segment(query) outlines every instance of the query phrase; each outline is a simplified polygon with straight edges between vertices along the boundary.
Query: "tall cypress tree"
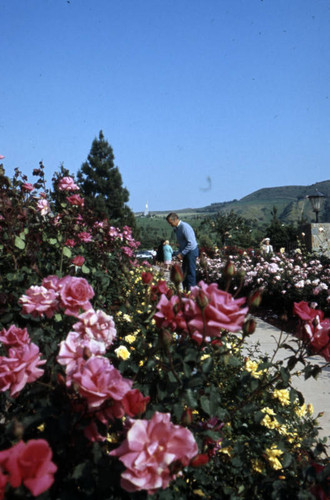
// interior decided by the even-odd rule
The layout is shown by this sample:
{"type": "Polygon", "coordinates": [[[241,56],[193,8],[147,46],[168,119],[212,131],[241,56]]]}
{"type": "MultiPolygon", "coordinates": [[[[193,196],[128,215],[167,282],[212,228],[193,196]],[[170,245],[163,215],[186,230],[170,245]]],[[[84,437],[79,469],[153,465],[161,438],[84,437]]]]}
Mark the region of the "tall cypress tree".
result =
{"type": "Polygon", "coordinates": [[[114,156],[113,149],[105,139],[102,131],[100,131],[98,139],[94,139],[87,161],[83,163],[77,174],[78,181],[85,199],[85,203],[88,208],[92,209],[99,218],[108,218],[114,223],[118,225],[129,225],[135,228],[135,219],[134,215],[126,203],[129,199],[129,193],[127,189],[123,187],[122,178],[118,168],[114,163],[114,156]]]}

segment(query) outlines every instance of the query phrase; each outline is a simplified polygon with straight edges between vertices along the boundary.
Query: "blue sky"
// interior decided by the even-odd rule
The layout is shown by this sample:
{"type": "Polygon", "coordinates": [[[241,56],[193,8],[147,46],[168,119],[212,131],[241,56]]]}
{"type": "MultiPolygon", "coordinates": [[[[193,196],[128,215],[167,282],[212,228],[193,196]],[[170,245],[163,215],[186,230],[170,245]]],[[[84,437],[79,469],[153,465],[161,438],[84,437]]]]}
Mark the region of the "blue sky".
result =
{"type": "Polygon", "coordinates": [[[7,175],[12,175],[16,166],[33,181],[32,171],[42,159],[50,188],[52,175],[63,164],[74,175],[87,157],[93,140],[101,129],[114,150],[115,162],[130,193],[129,205],[135,211],[143,211],[147,200],[150,210],[173,210],[241,198],[260,188],[287,185],[307,185],[330,179],[330,0],[0,0],[0,63],[1,73],[0,96],[0,152],[7,175]]]}

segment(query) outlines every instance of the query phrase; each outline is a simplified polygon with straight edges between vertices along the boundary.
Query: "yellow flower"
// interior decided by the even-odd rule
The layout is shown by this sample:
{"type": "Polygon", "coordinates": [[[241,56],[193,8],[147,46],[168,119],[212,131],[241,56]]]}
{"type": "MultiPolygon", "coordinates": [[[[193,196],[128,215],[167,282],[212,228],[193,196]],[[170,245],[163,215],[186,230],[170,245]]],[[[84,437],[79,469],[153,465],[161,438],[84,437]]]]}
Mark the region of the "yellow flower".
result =
{"type": "Polygon", "coordinates": [[[245,363],[245,369],[255,378],[260,378],[262,375],[262,370],[259,370],[258,372],[258,364],[256,361],[252,361],[248,359],[245,363]]]}
{"type": "Polygon", "coordinates": [[[132,343],[136,340],[136,337],[133,335],[128,335],[124,337],[124,340],[129,343],[131,344],[132,343]]]}
{"type": "Polygon", "coordinates": [[[219,449],[219,453],[220,452],[229,456],[230,457],[232,457],[232,447],[230,446],[228,447],[224,447],[219,449]]]}
{"type": "Polygon", "coordinates": [[[131,322],[132,321],[131,317],[127,314],[123,314],[123,319],[128,322],[131,322]]]}
{"type": "Polygon", "coordinates": [[[296,408],[294,410],[296,414],[298,417],[303,417],[306,413],[306,405],[304,404],[301,406],[294,407],[296,408]]]}
{"type": "Polygon", "coordinates": [[[36,428],[40,431],[43,432],[45,428],[45,424],[44,423],[40,425],[36,428]]]}
{"type": "Polygon", "coordinates": [[[200,360],[201,358],[201,362],[202,361],[210,357],[210,354],[203,354],[205,355],[201,356],[200,360]]]}
{"type": "Polygon", "coordinates": [[[266,413],[266,414],[275,416],[276,414],[273,409],[272,409],[268,407],[263,407],[265,408],[261,409],[261,412],[266,413]]]}
{"type": "Polygon", "coordinates": [[[115,350],[116,356],[121,359],[126,360],[130,357],[130,353],[129,352],[125,346],[120,346],[116,349],[115,350]]]}
{"type": "Polygon", "coordinates": [[[259,459],[252,459],[251,463],[252,467],[252,468],[255,472],[262,473],[264,466],[263,467],[263,462],[259,459]]]}
{"type": "Polygon", "coordinates": [[[290,404],[290,400],[289,393],[287,389],[275,389],[273,393],[273,397],[279,399],[280,402],[282,406],[286,406],[290,404]]]}
{"type": "Polygon", "coordinates": [[[144,365],[144,361],[142,360],[140,360],[139,363],[139,367],[142,367],[144,365]]]}
{"type": "Polygon", "coordinates": [[[114,433],[108,433],[106,439],[109,443],[116,443],[118,442],[118,438],[116,434],[114,433]]]}
{"type": "Polygon", "coordinates": [[[273,419],[267,414],[261,421],[261,425],[262,425],[270,429],[276,429],[279,424],[277,420],[275,418],[273,419]]]}
{"type": "Polygon", "coordinates": [[[271,448],[267,448],[265,451],[266,457],[269,463],[274,470],[278,470],[282,468],[282,465],[280,461],[277,457],[280,457],[283,453],[283,451],[279,450],[276,445],[272,445],[271,448]]]}
{"type": "Polygon", "coordinates": [[[198,490],[193,490],[193,493],[198,496],[202,496],[201,497],[205,496],[205,495],[201,489],[196,489],[198,490]]]}

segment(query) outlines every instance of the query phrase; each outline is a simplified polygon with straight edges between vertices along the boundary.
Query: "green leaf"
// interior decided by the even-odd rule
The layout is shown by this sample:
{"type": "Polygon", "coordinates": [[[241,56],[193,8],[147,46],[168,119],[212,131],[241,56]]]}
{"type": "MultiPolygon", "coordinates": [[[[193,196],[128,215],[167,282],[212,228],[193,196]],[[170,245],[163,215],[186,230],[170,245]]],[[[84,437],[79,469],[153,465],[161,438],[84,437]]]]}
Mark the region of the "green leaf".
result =
{"type": "Polygon", "coordinates": [[[25,243],[23,239],[18,236],[16,236],[15,241],[15,246],[20,249],[24,249],[25,247],[25,243]]]}
{"type": "Polygon", "coordinates": [[[208,358],[202,362],[202,372],[206,374],[210,372],[212,368],[213,364],[213,360],[212,357],[210,357],[208,358]]]}
{"type": "Polygon", "coordinates": [[[48,241],[49,244],[52,245],[56,245],[58,242],[56,238],[50,238],[48,241]]]}
{"type": "Polygon", "coordinates": [[[63,247],[63,255],[69,258],[71,258],[72,254],[72,253],[71,249],[67,247],[63,247]]]}
{"type": "Polygon", "coordinates": [[[195,408],[197,405],[197,401],[195,395],[191,389],[187,389],[186,392],[186,397],[187,405],[192,408],[195,408]]]}
{"type": "Polygon", "coordinates": [[[84,264],[81,269],[83,270],[81,271],[85,274],[89,274],[90,273],[90,269],[84,264]]]}
{"type": "Polygon", "coordinates": [[[207,415],[211,415],[210,410],[210,402],[208,397],[206,396],[202,396],[200,400],[201,404],[201,406],[203,410],[207,415]]]}

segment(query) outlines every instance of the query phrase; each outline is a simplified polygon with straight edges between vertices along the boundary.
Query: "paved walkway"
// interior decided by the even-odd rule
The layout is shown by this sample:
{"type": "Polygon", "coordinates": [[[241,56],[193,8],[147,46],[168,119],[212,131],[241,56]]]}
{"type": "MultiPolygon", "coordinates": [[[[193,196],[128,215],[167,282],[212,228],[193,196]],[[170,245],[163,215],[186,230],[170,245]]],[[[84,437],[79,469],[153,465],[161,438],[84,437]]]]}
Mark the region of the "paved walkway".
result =
{"type": "MultiPolygon", "coordinates": [[[[330,445],[330,367],[324,367],[317,379],[311,378],[304,380],[303,376],[293,378],[292,385],[303,394],[306,404],[312,403],[314,407],[314,416],[316,417],[319,413],[323,412],[323,416],[317,419],[321,428],[319,432],[320,437],[328,437],[328,445],[330,445]]],[[[273,355],[277,342],[280,336],[280,330],[256,317],[257,325],[256,331],[247,340],[249,346],[259,344],[259,348],[262,353],[273,355]]],[[[308,359],[314,364],[321,366],[325,366],[326,362],[321,356],[313,356],[308,359]]],[[[276,355],[275,360],[284,359],[290,355],[290,351],[281,348],[276,355]]],[[[294,337],[289,335],[288,341],[294,337]]],[[[297,365],[298,370],[301,367],[297,365]]]]}

